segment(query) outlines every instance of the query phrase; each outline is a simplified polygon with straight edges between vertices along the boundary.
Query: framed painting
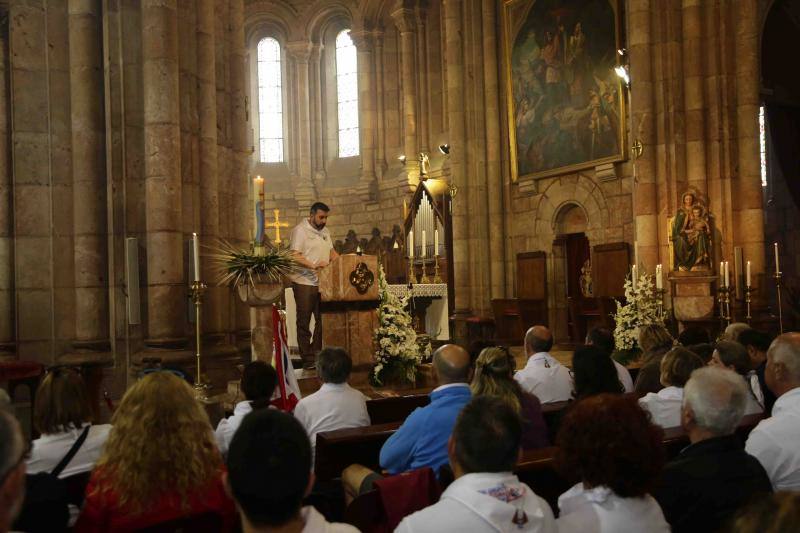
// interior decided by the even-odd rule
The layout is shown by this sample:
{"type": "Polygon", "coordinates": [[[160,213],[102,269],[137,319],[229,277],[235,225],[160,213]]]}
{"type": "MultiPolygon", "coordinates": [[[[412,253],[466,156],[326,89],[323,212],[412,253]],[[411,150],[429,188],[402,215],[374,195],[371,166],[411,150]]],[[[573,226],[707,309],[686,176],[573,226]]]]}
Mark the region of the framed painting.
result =
{"type": "Polygon", "coordinates": [[[626,155],[625,131],[626,118],[624,85],[613,69],[617,66],[621,46],[618,0],[504,0],[503,15],[508,118],[511,155],[512,179],[548,177],[625,159],[626,155]]]}

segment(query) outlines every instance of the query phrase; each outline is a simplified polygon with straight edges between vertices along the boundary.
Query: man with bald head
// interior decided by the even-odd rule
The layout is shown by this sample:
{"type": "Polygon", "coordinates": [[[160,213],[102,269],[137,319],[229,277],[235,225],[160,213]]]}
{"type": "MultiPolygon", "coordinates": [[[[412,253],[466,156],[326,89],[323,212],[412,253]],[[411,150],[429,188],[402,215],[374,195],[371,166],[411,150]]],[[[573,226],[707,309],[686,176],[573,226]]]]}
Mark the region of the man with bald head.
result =
{"type": "Polygon", "coordinates": [[[800,333],[794,332],[781,335],[772,342],[767,353],[767,361],[764,374],[766,385],[778,397],[773,407],[771,417],[761,421],[749,435],[746,445],[746,451],[757,458],[765,468],[775,491],[800,491],[800,333]]]}
{"type": "Polygon", "coordinates": [[[529,329],[524,337],[525,352],[528,359],[526,366],[515,374],[515,378],[523,390],[536,396],[542,404],[571,400],[574,388],[572,377],[569,370],[558,362],[549,352],[553,345],[552,334],[546,326],[537,325],[529,329]]]}
{"type": "Polygon", "coordinates": [[[449,344],[437,349],[433,355],[433,370],[439,386],[430,393],[430,404],[422,408],[418,408],[408,416],[402,426],[387,440],[380,452],[380,465],[391,474],[395,474],[428,466],[432,468],[437,474],[440,467],[448,463],[447,443],[460,410],[472,399],[469,387],[470,375],[470,358],[468,352],[460,346],[449,344]]]}

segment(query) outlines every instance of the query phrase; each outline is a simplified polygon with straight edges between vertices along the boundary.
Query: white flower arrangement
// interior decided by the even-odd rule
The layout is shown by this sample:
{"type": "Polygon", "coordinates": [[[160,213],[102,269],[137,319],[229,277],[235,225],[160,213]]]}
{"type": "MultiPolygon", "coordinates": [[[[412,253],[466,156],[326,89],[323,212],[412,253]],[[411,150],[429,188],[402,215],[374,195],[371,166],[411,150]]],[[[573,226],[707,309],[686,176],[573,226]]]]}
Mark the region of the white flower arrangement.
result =
{"type": "Polygon", "coordinates": [[[626,276],[625,287],[626,304],[616,301],[617,312],[612,315],[616,323],[614,334],[616,351],[631,354],[639,352],[638,340],[639,328],[644,325],[653,324],[664,325],[664,317],[659,306],[659,301],[654,290],[653,278],[643,272],[638,278],[635,288],[630,276],[626,276]]]}
{"type": "Polygon", "coordinates": [[[376,349],[375,358],[376,363],[372,373],[372,381],[378,385],[383,385],[387,379],[395,378],[413,383],[416,379],[417,365],[423,360],[417,341],[417,336],[412,324],[412,317],[407,310],[408,304],[408,297],[399,297],[391,293],[388,288],[383,267],[379,265],[379,288],[381,301],[378,311],[379,324],[374,337],[376,349]]]}

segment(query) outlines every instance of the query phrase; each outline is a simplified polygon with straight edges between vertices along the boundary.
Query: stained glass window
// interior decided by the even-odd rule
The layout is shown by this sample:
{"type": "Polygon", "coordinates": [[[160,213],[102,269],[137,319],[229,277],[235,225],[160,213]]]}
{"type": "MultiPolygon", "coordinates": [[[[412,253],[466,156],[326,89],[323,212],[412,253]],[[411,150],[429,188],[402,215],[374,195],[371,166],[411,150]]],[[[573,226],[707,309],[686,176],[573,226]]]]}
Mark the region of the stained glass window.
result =
{"type": "Polygon", "coordinates": [[[284,162],[283,108],[282,91],[281,56],[280,44],[273,38],[264,38],[258,43],[257,54],[259,113],[259,151],[261,163],[284,162]]]}
{"type": "Polygon", "coordinates": [[[763,105],[759,109],[759,126],[760,148],[760,161],[761,181],[762,187],[767,187],[767,149],[766,126],[765,109],[763,105]]]}
{"type": "Polygon", "coordinates": [[[349,30],[343,30],[336,37],[336,79],[338,111],[338,151],[339,157],[350,157],[359,155],[359,128],[358,105],[357,55],[356,48],[349,34],[349,30]]]}

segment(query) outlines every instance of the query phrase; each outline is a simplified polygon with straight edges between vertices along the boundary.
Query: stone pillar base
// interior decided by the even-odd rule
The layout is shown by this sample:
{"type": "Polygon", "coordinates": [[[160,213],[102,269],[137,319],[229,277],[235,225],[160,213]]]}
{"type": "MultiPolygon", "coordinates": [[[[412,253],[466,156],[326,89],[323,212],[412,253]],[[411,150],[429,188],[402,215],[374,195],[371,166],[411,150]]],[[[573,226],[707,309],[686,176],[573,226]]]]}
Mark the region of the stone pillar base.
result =
{"type": "Polygon", "coordinates": [[[711,286],[719,279],[709,272],[672,272],[669,276],[672,286],[672,296],[673,311],[677,320],[695,320],[713,317],[715,308],[716,298],[711,286]]]}

